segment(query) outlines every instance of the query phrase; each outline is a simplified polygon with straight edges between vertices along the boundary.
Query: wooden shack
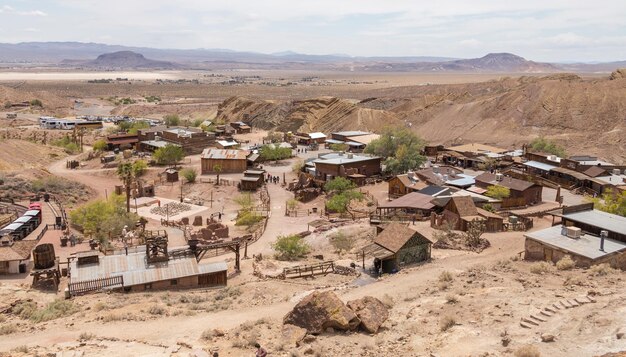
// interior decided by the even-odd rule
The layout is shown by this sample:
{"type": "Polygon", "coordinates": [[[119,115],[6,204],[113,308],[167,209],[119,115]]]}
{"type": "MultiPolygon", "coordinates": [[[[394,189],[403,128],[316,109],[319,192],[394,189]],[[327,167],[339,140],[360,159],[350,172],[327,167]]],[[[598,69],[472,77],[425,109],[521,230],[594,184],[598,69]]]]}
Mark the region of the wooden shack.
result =
{"type": "Polygon", "coordinates": [[[431,249],[432,241],[427,238],[423,235],[405,225],[395,222],[388,225],[375,239],[373,243],[365,247],[362,252],[363,265],[365,265],[365,257],[369,257],[374,258],[374,270],[379,273],[393,273],[399,271],[402,266],[429,260],[431,256],[431,249]]]}
{"type": "Polygon", "coordinates": [[[264,184],[265,180],[265,170],[245,170],[244,173],[244,177],[241,179],[240,188],[243,191],[254,191],[259,188],[264,184]]]}
{"type": "Polygon", "coordinates": [[[229,173],[243,173],[247,168],[248,163],[247,158],[249,152],[245,150],[210,149],[205,149],[202,154],[201,159],[201,170],[202,174],[229,173]]]}

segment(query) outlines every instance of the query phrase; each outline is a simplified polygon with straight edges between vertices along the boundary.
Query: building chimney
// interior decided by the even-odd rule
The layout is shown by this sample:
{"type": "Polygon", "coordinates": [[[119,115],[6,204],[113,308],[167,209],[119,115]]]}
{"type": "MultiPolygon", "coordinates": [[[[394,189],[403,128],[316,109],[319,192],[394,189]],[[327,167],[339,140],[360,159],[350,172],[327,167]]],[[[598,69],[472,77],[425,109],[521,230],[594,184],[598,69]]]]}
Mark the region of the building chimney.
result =
{"type": "Polygon", "coordinates": [[[600,233],[600,251],[604,252],[604,247],[605,239],[608,238],[608,231],[604,230],[603,229],[600,233]]]}

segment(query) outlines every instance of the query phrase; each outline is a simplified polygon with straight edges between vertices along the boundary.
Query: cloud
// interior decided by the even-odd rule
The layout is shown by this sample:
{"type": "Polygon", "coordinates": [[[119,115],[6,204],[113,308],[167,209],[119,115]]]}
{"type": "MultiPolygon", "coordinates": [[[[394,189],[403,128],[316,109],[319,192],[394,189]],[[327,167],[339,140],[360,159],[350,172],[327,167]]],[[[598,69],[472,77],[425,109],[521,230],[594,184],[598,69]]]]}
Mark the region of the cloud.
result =
{"type": "Polygon", "coordinates": [[[34,10],[24,11],[18,10],[8,5],[3,5],[5,6],[0,7],[0,14],[11,14],[23,16],[47,16],[47,13],[44,12],[40,10],[34,10]]]}

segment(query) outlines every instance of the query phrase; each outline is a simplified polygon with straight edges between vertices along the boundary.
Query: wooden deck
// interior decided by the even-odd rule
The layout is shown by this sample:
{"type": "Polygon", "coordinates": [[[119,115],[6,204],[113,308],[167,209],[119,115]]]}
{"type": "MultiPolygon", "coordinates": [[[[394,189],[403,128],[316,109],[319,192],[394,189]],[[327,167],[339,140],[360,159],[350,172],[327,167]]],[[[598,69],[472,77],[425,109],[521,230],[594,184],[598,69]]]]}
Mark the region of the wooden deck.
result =
{"type": "Polygon", "coordinates": [[[287,278],[292,278],[311,277],[317,275],[325,275],[334,272],[334,261],[328,261],[315,264],[309,264],[291,267],[289,268],[284,268],[283,275],[287,278]]]}

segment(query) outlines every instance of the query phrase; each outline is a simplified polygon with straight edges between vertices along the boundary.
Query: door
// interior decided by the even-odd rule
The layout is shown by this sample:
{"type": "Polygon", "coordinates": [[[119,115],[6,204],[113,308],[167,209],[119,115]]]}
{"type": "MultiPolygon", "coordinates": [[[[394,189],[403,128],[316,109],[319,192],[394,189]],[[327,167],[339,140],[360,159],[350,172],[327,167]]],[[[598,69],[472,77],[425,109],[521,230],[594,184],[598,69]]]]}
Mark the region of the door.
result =
{"type": "Polygon", "coordinates": [[[552,249],[546,248],[544,248],[544,260],[549,262],[553,262],[552,261],[553,252],[552,249]]]}

